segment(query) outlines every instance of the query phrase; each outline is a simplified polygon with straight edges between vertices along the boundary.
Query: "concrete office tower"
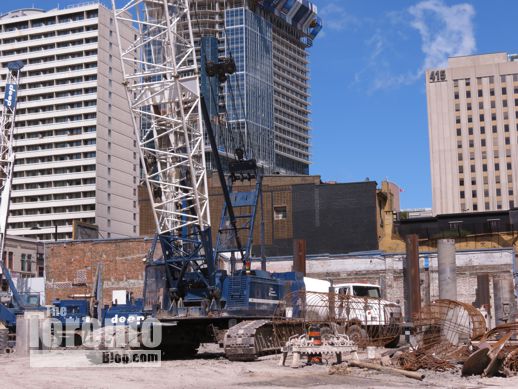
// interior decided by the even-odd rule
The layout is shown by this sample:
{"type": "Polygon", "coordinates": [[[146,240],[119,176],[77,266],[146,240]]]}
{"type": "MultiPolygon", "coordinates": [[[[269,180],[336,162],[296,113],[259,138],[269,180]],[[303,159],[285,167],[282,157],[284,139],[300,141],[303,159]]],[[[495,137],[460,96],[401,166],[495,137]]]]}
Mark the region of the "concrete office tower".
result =
{"type": "Polygon", "coordinates": [[[464,212],[506,210],[517,206],[518,178],[518,66],[517,56],[500,53],[450,58],[445,69],[431,69],[426,72],[426,87],[428,102],[428,111],[433,207],[433,214],[443,214],[464,212]]]}
{"type": "MultiPolygon", "coordinates": [[[[308,49],[322,26],[315,6],[307,1],[299,0],[284,2],[268,0],[257,1],[235,0],[219,1],[193,0],[191,16],[196,47],[200,47],[200,36],[215,36],[219,42],[217,54],[221,57],[232,55],[236,62],[237,72],[229,78],[224,90],[224,104],[228,113],[227,120],[234,135],[227,134],[222,137],[230,144],[230,136],[239,143],[239,132],[246,146],[252,150],[254,156],[269,173],[277,172],[285,174],[309,174],[310,156],[309,82],[308,49]]],[[[232,153],[224,144],[219,146],[232,153]]]]}
{"type": "MultiPolygon", "coordinates": [[[[133,128],[121,76],[119,54],[111,10],[96,2],[89,4],[51,10],[23,9],[10,12],[0,17],[0,35],[1,87],[5,88],[6,64],[19,59],[25,63],[21,76],[18,98],[15,137],[16,158],[8,232],[12,235],[22,235],[45,240],[54,239],[71,239],[74,221],[81,221],[98,225],[101,237],[132,237],[138,235],[137,189],[139,164],[133,128]]],[[[129,41],[134,39],[134,31],[128,26],[122,33],[129,41]]]]}

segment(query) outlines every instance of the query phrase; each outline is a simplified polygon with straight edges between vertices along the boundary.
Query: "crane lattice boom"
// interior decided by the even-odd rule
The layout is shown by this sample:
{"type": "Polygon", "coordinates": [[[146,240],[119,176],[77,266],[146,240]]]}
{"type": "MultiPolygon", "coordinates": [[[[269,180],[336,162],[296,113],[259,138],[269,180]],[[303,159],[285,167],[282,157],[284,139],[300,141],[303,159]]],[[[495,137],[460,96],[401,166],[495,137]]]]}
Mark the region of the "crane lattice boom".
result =
{"type": "Polygon", "coordinates": [[[116,9],[113,0],[114,9],[123,69],[123,75],[137,138],[139,142],[141,161],[157,227],[158,234],[185,235],[186,230],[204,231],[210,226],[203,132],[200,115],[200,98],[197,62],[187,0],[130,0],[122,9],[116,9]],[[130,42],[119,34],[120,23],[131,24],[138,29],[137,40],[130,42]]]}

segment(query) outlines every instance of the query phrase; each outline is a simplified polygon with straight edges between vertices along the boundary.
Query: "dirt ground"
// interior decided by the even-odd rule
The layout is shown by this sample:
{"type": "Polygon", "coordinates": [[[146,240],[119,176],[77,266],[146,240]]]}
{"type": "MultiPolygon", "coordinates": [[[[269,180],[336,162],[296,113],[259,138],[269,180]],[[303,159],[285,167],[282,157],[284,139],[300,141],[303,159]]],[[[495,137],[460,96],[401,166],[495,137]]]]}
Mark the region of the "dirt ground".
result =
{"type": "Polygon", "coordinates": [[[482,378],[478,377],[462,378],[459,371],[442,373],[425,372],[426,378],[422,381],[374,371],[355,368],[349,368],[345,374],[329,374],[329,366],[325,365],[306,366],[298,369],[278,366],[279,357],[274,355],[263,357],[255,362],[231,362],[223,358],[221,354],[213,350],[202,350],[196,358],[191,360],[162,361],[162,366],[158,368],[141,368],[137,367],[127,368],[114,367],[106,368],[99,367],[85,368],[29,368],[29,359],[11,355],[0,355],[0,388],[73,388],[77,389],[96,388],[228,388],[359,388],[410,388],[421,387],[444,388],[488,388],[492,387],[511,388],[518,388],[518,377],[510,378],[482,378]]]}

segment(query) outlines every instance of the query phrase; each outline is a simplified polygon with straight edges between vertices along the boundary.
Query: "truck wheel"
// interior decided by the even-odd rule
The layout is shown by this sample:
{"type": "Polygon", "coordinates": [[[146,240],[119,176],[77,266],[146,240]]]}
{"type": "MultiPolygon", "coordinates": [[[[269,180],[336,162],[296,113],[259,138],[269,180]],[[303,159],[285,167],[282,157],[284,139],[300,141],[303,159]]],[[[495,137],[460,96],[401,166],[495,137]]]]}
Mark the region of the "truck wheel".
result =
{"type": "Polygon", "coordinates": [[[322,339],[326,339],[331,337],[334,335],[334,331],[328,326],[327,325],[320,328],[321,336],[322,339]]]}
{"type": "Polygon", "coordinates": [[[347,328],[346,333],[350,340],[354,342],[359,346],[361,347],[365,347],[368,339],[367,331],[360,326],[355,324],[347,328]]]}

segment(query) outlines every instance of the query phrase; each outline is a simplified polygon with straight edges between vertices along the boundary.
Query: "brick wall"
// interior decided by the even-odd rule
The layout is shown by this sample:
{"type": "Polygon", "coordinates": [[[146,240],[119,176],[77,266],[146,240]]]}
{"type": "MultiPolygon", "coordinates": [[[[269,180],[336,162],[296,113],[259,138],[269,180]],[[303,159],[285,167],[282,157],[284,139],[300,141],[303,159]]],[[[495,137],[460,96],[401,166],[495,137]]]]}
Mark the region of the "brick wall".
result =
{"type": "Polygon", "coordinates": [[[47,243],[45,247],[46,297],[46,303],[50,304],[55,298],[67,299],[74,294],[86,294],[91,293],[98,262],[102,264],[102,276],[104,288],[103,297],[103,304],[110,304],[113,290],[127,290],[133,292],[135,297],[141,297],[143,292],[144,264],[142,260],[146,255],[151,243],[149,239],[118,239],[83,241],[59,243],[47,243]]]}

